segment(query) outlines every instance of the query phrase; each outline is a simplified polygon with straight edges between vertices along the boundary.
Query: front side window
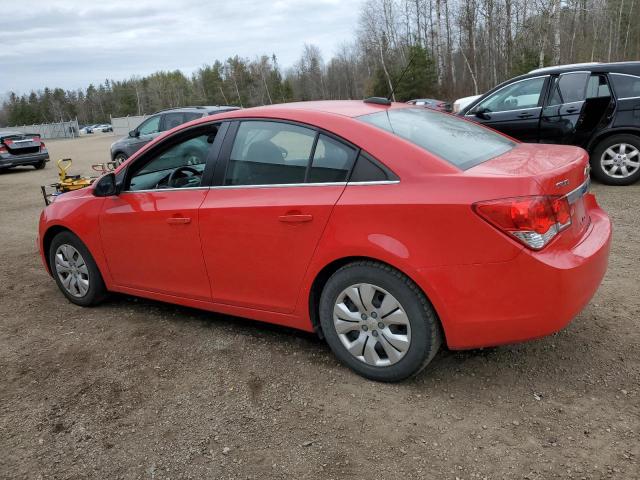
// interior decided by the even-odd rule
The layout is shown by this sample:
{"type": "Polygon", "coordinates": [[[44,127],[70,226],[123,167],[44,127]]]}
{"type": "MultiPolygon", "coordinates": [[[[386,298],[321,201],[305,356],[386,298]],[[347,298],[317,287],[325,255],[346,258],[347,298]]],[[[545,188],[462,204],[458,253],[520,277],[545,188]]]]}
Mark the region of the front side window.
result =
{"type": "Polygon", "coordinates": [[[530,108],[534,108],[538,106],[541,94],[545,81],[545,77],[539,77],[516,82],[501,89],[484,100],[473,109],[473,113],[478,112],[499,112],[530,108]]]}
{"type": "Polygon", "coordinates": [[[590,74],[586,72],[578,72],[574,73],[563,74],[555,79],[548,105],[557,105],[581,101],[585,99],[586,87],[590,74]]]}
{"type": "Polygon", "coordinates": [[[616,96],[619,98],[625,98],[640,97],[640,77],[620,74],[610,74],[616,96]]]}
{"type": "Polygon", "coordinates": [[[316,132],[312,129],[285,123],[269,121],[244,121],[239,126],[233,146],[225,176],[224,185],[267,185],[303,183],[313,148],[316,132]]]}
{"type": "Polygon", "coordinates": [[[464,170],[511,150],[516,144],[506,137],[474,123],[449,115],[423,108],[402,108],[400,109],[391,109],[358,117],[362,121],[376,126],[410,142],[464,170]]]}
{"type": "Polygon", "coordinates": [[[186,139],[174,145],[155,156],[148,162],[138,166],[134,163],[130,178],[129,187],[130,191],[173,188],[191,188],[200,187],[208,153],[215,137],[215,131],[186,139]]]}
{"type": "Polygon", "coordinates": [[[159,132],[161,115],[157,115],[150,118],[145,121],[138,127],[138,131],[140,135],[147,135],[157,133],[159,132]]]}

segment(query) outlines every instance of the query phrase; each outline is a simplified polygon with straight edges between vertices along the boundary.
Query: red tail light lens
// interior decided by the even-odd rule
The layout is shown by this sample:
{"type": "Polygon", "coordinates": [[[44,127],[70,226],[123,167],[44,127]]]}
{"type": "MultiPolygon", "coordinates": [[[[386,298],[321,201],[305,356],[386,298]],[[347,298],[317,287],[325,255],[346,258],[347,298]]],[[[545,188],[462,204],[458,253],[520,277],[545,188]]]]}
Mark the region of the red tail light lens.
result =
{"type": "Polygon", "coordinates": [[[529,248],[539,250],[547,244],[562,230],[571,224],[571,212],[567,197],[531,196],[504,199],[475,203],[473,207],[474,211],[484,219],[502,231],[515,238],[529,248]]]}
{"type": "Polygon", "coordinates": [[[46,150],[46,146],[44,142],[41,142],[40,145],[40,150],[42,151],[46,150]]]}
{"type": "Polygon", "coordinates": [[[4,153],[8,153],[8,148],[4,145],[0,144],[0,154],[4,153]]]}

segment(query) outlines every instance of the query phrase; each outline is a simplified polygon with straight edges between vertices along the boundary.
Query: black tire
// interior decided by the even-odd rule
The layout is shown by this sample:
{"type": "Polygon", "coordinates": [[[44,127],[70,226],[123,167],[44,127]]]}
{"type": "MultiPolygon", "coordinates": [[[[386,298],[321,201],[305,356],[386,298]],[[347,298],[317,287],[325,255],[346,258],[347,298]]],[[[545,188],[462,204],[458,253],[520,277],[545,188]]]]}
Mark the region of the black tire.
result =
{"type": "Polygon", "coordinates": [[[46,165],[46,161],[44,160],[34,165],[34,168],[37,170],[44,169],[46,165]]]}
{"type": "Polygon", "coordinates": [[[123,163],[128,159],[128,157],[125,153],[121,152],[120,152],[115,155],[113,161],[117,164],[115,165],[119,165],[123,163]]]}
{"type": "Polygon", "coordinates": [[[70,232],[66,231],[58,234],[53,238],[49,248],[49,265],[53,276],[61,292],[66,296],[68,300],[75,304],[86,307],[93,306],[98,304],[105,299],[108,293],[105,286],[102,276],[91,254],[85,245],[77,236],[70,232]],[[89,287],[85,294],[81,296],[75,296],[70,293],[63,284],[56,268],[55,258],[58,248],[63,245],[70,245],[81,255],[88,270],[88,277],[89,287]]]}
{"type": "MultiPolygon", "coordinates": [[[[601,159],[603,155],[609,148],[623,143],[631,145],[640,151],[640,137],[635,135],[627,134],[613,135],[602,140],[591,153],[590,160],[591,169],[593,176],[601,182],[607,185],[620,186],[630,185],[640,180],[640,168],[636,169],[632,174],[626,177],[619,178],[609,175],[601,163],[601,159]]],[[[635,156],[640,158],[640,155],[635,156]]]]}
{"type": "Polygon", "coordinates": [[[358,261],[342,267],[331,276],[324,287],[320,298],[319,317],[322,329],[327,342],[338,359],[360,375],[369,379],[386,382],[400,381],[417,374],[433,359],[442,342],[442,334],[440,324],[432,305],[416,284],[406,276],[392,267],[373,261],[358,261]],[[368,283],[385,290],[399,302],[409,321],[411,332],[409,347],[403,357],[396,363],[386,366],[378,366],[370,365],[352,355],[342,343],[335,328],[333,318],[334,307],[342,291],[354,284],[368,283]]]}

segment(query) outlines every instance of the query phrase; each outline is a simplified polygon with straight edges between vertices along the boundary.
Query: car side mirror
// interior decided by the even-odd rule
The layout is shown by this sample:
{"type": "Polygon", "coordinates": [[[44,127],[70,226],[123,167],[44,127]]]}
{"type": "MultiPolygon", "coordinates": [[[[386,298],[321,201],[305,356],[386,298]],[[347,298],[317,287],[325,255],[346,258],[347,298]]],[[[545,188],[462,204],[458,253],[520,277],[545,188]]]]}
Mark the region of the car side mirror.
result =
{"type": "Polygon", "coordinates": [[[113,196],[118,194],[118,186],[116,182],[115,173],[111,172],[106,174],[99,178],[95,184],[93,192],[94,196],[99,197],[104,197],[113,196]]]}
{"type": "Polygon", "coordinates": [[[486,114],[491,111],[489,109],[485,107],[486,108],[481,108],[473,112],[475,116],[481,119],[486,119],[491,118],[486,114]]]}
{"type": "Polygon", "coordinates": [[[139,137],[140,133],[138,130],[133,130],[129,132],[129,137],[134,138],[135,138],[139,137]]]}

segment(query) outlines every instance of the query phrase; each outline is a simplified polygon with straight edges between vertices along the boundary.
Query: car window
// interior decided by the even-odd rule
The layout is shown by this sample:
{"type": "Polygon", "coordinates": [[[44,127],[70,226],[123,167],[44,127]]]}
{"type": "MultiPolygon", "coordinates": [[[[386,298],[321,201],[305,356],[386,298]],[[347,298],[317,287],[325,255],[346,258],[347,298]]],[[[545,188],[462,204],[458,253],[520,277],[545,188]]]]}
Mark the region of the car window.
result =
{"type": "Polygon", "coordinates": [[[585,99],[587,81],[590,75],[588,72],[577,72],[573,73],[563,74],[553,80],[553,85],[548,105],[557,105],[581,101],[585,99]]]}
{"type": "Polygon", "coordinates": [[[611,95],[610,89],[605,75],[594,74],[590,76],[587,86],[586,98],[610,97],[611,95]]]}
{"type": "Polygon", "coordinates": [[[490,96],[477,105],[472,112],[477,112],[481,111],[488,112],[498,112],[537,107],[545,80],[545,77],[539,77],[516,82],[501,89],[490,96]]]}
{"type": "Polygon", "coordinates": [[[511,150],[516,144],[510,139],[489,129],[474,123],[454,116],[423,108],[403,108],[383,111],[358,117],[362,121],[369,123],[394,134],[410,142],[464,170],[511,150]]]}
{"type": "Polygon", "coordinates": [[[198,113],[190,112],[171,112],[164,114],[164,118],[163,131],[170,130],[182,124],[202,117],[202,114],[198,113]]]}
{"type": "Polygon", "coordinates": [[[215,132],[200,135],[186,139],[156,155],[148,162],[139,166],[134,165],[129,184],[128,190],[134,191],[154,189],[173,188],[191,188],[200,186],[208,153],[215,137],[215,132]]]}
{"type": "Polygon", "coordinates": [[[312,129],[286,123],[266,121],[245,121],[240,124],[234,142],[225,177],[224,185],[262,185],[303,183],[316,134],[312,129]]]}
{"type": "Polygon", "coordinates": [[[160,123],[161,115],[156,115],[144,121],[138,128],[138,132],[142,135],[147,135],[159,132],[160,123]]]}
{"type": "Polygon", "coordinates": [[[640,97],[640,77],[620,74],[610,74],[615,93],[618,98],[623,98],[640,97]]]}
{"type": "Polygon", "coordinates": [[[354,148],[348,146],[325,135],[320,134],[315,150],[307,181],[312,183],[335,182],[342,182],[346,181],[353,164],[356,151],[354,148]]]}

